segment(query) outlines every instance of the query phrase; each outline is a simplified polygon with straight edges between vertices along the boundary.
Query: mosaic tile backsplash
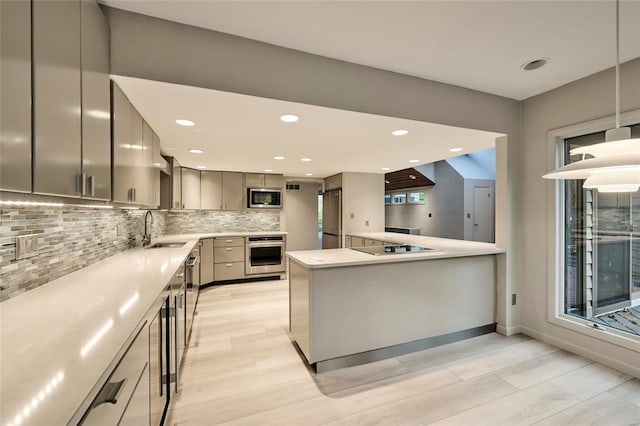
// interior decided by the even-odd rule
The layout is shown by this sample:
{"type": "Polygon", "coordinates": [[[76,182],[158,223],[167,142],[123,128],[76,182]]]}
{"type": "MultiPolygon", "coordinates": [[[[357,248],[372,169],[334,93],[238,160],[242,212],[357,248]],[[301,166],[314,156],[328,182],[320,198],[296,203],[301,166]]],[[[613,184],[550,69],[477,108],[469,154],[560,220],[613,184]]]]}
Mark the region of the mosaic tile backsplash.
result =
{"type": "MultiPolygon", "coordinates": [[[[85,209],[65,207],[47,207],[7,208],[3,207],[0,211],[0,301],[15,297],[55,279],[109,257],[117,253],[140,244],[144,230],[144,210],[123,210],[85,209]],[[15,236],[38,233],[38,255],[27,259],[15,260],[15,236]],[[116,230],[117,225],[120,229],[120,235],[116,230]]],[[[157,236],[163,233],[165,225],[165,212],[153,212],[152,236],[157,236]]]]}
{"type": "Polygon", "coordinates": [[[165,217],[165,233],[170,234],[211,232],[274,231],[280,231],[280,213],[276,211],[262,211],[256,212],[252,211],[242,212],[206,211],[196,211],[188,212],[168,211],[165,217]]]}
{"type": "MultiPolygon", "coordinates": [[[[0,211],[0,302],[20,295],[58,278],[140,244],[144,230],[144,210],[104,209],[88,209],[68,207],[2,207],[0,211]],[[15,260],[15,236],[38,234],[38,255],[27,259],[15,260]],[[116,226],[121,230],[118,236],[116,226]]],[[[153,238],[165,234],[209,232],[280,231],[280,212],[231,212],[209,211],[178,212],[152,211],[151,233],[153,238]]]]}

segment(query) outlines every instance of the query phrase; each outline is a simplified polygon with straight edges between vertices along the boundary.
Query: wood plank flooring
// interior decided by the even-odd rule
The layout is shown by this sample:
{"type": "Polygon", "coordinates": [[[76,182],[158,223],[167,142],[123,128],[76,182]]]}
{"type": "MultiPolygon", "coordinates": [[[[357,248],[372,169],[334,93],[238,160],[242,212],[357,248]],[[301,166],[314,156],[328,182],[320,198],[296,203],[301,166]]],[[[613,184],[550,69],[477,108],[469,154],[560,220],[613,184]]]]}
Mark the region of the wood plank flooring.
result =
{"type": "Polygon", "coordinates": [[[181,379],[181,392],[174,398],[166,421],[167,425],[418,425],[434,424],[453,425],[640,425],[640,380],[522,335],[506,337],[494,333],[439,347],[377,362],[316,375],[309,370],[288,337],[288,282],[283,280],[209,287],[202,291],[190,341],[184,358],[181,379]]]}

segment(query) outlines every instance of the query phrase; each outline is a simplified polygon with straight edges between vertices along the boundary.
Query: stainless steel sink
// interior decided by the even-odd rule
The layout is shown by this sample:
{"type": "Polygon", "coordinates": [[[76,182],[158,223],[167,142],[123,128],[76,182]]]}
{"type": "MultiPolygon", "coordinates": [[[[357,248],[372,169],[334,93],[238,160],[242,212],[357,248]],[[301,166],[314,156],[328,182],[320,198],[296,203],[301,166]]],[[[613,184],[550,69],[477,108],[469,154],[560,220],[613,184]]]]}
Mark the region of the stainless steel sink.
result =
{"type": "Polygon", "coordinates": [[[160,243],[155,243],[150,245],[146,247],[147,249],[158,248],[181,248],[187,243],[185,242],[158,242],[160,243]]]}

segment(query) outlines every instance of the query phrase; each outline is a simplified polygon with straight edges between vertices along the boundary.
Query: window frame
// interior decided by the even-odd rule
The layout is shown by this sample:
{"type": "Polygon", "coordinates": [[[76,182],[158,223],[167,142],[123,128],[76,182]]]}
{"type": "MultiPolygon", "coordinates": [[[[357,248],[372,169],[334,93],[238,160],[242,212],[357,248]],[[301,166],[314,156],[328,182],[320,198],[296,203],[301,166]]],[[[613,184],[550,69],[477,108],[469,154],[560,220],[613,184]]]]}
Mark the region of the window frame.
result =
{"type": "MultiPolygon", "coordinates": [[[[609,327],[596,329],[591,321],[564,313],[565,277],[564,267],[565,227],[565,186],[563,180],[550,180],[547,184],[548,205],[547,214],[548,231],[547,286],[547,322],[598,339],[636,351],[640,353],[640,338],[629,333],[609,327]]],[[[564,155],[564,139],[607,130],[615,127],[615,117],[611,116],[552,130],[547,133],[547,170],[553,170],[563,165],[564,155]]],[[[640,124],[640,109],[621,114],[620,119],[620,126],[640,124]]]]}

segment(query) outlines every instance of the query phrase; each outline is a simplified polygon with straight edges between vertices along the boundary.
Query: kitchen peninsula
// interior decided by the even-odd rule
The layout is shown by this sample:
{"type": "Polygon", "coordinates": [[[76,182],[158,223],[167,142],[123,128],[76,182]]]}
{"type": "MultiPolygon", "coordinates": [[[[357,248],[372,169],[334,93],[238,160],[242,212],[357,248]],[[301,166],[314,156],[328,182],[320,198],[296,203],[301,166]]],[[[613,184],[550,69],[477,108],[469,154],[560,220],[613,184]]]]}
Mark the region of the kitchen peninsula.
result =
{"type": "Polygon", "coordinates": [[[506,252],[493,244],[381,232],[377,233],[351,234],[351,237],[396,244],[407,244],[435,249],[431,251],[378,256],[347,248],[288,252],[290,293],[290,333],[307,360],[319,372],[376,360],[495,331],[496,255],[506,252]]]}

